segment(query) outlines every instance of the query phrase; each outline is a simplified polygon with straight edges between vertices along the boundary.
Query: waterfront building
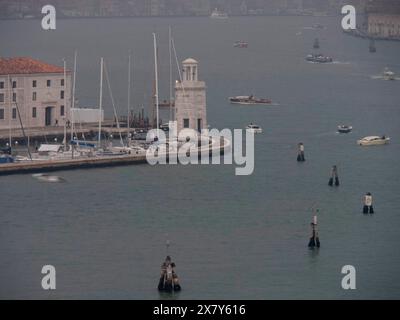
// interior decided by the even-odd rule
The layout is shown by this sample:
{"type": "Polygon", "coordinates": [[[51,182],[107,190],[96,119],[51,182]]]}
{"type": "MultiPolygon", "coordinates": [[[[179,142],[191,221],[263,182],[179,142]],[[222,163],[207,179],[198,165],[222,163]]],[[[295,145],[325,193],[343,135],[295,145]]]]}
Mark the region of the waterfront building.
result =
{"type": "Polygon", "coordinates": [[[400,14],[389,14],[373,13],[368,14],[368,31],[369,35],[385,38],[395,38],[400,39],[400,14]]]}
{"type": "Polygon", "coordinates": [[[182,62],[183,67],[182,82],[177,81],[175,85],[175,111],[178,134],[182,129],[189,128],[200,132],[203,129],[207,129],[206,104],[206,86],[204,81],[199,81],[198,76],[198,62],[192,58],[188,58],[182,62]]]}
{"type": "Polygon", "coordinates": [[[0,58],[0,129],[16,128],[20,128],[21,122],[25,128],[39,128],[49,126],[63,126],[69,118],[70,114],[71,92],[71,72],[66,69],[65,76],[63,67],[53,65],[30,58],[0,58]]]}

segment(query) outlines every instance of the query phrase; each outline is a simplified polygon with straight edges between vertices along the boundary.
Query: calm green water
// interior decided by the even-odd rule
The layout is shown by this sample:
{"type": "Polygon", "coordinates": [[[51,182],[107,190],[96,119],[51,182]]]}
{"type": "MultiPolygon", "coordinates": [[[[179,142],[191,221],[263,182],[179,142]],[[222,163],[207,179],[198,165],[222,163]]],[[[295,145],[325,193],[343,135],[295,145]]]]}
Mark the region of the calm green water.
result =
{"type": "MultiPolygon", "coordinates": [[[[58,65],[65,56],[71,65],[74,48],[79,49],[77,93],[80,105],[97,106],[100,55],[106,57],[117,105],[122,115],[125,111],[127,91],[127,51],[132,50],[135,58],[134,93],[135,106],[149,103],[152,85],[152,32],[158,32],[160,51],[161,96],[168,96],[168,25],[173,26],[179,61],[190,56],[200,61],[200,77],[208,83],[208,122],[215,128],[242,128],[252,121],[263,127],[264,134],[256,136],[256,161],[254,174],[246,177],[235,176],[233,165],[207,166],[141,166],[59,172],[69,183],[44,185],[28,175],[0,177],[0,298],[86,298],[163,299],[156,289],[160,265],[166,254],[165,243],[167,237],[171,242],[170,253],[175,261],[183,290],[175,299],[295,299],[318,298],[327,299],[400,298],[400,206],[399,195],[400,143],[400,81],[389,82],[370,79],[387,67],[400,74],[400,43],[378,42],[376,55],[368,53],[368,41],[342,35],[339,18],[283,17],[260,17],[256,18],[232,18],[226,21],[213,21],[207,18],[185,19],[104,19],[58,21],[55,32],[41,32],[39,21],[0,21],[1,56],[32,56],[58,65]],[[251,93],[272,98],[280,107],[244,107],[228,105],[226,97],[251,93]],[[310,208],[315,204],[320,208],[319,224],[322,247],[318,252],[308,250],[309,225],[312,216],[310,208]],[[330,65],[307,64],[304,59],[317,35],[320,39],[321,51],[334,57],[337,62],[330,65]],[[41,267],[47,264],[55,265],[57,272],[57,291],[49,292],[41,289],[41,267]],[[389,146],[365,148],[358,147],[354,142],[363,136],[385,134],[393,138],[389,146]],[[345,291],[341,288],[341,268],[349,263],[357,269],[357,290],[345,291]],[[362,197],[368,190],[374,195],[376,215],[370,216],[361,215],[362,197]],[[337,190],[327,187],[330,167],[337,163],[342,184],[337,190]],[[296,162],[296,144],[301,141],[305,143],[307,161],[301,165],[296,162]],[[342,123],[353,124],[354,132],[348,135],[335,134],[336,126],[342,123]],[[249,49],[233,49],[233,41],[242,39],[249,42],[249,49]],[[315,23],[328,25],[327,30],[317,31],[305,28],[315,23]]],[[[113,112],[107,99],[108,114],[113,112]]]]}

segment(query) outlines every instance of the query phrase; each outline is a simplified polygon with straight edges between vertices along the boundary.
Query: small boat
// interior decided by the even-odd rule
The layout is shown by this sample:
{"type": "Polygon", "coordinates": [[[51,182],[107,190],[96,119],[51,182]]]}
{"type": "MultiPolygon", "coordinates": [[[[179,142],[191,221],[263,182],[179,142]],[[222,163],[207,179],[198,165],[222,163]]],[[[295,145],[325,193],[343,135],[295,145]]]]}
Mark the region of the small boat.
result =
{"type": "Polygon", "coordinates": [[[396,80],[395,73],[391,71],[387,68],[385,68],[385,70],[383,72],[382,76],[384,80],[396,80]]]}
{"type": "Polygon", "coordinates": [[[351,132],[353,128],[352,126],[344,125],[339,125],[338,128],[338,132],[341,133],[349,133],[351,132]]]}
{"type": "Polygon", "coordinates": [[[233,46],[236,48],[246,48],[248,47],[248,43],[244,41],[236,41],[233,46]]]}
{"type": "Polygon", "coordinates": [[[59,176],[43,174],[41,173],[37,173],[39,174],[34,174],[31,176],[38,180],[43,182],[58,183],[65,182],[67,181],[63,178],[59,176]]]}
{"type": "Polygon", "coordinates": [[[357,144],[363,146],[381,145],[388,144],[390,140],[390,138],[385,136],[367,136],[357,141],[357,144]]]}
{"type": "Polygon", "coordinates": [[[313,48],[315,49],[319,49],[320,47],[319,40],[317,37],[314,41],[313,48]]]}
{"type": "Polygon", "coordinates": [[[231,104],[251,105],[263,105],[270,104],[273,102],[269,99],[263,98],[257,98],[252,95],[248,96],[241,96],[229,97],[229,100],[231,104]]]}
{"type": "Polygon", "coordinates": [[[215,19],[227,19],[228,17],[227,13],[226,13],[219,11],[216,7],[212,12],[210,16],[210,18],[215,19]]]}
{"type": "Polygon", "coordinates": [[[310,62],[319,63],[332,63],[333,61],[333,59],[332,58],[328,56],[324,56],[323,54],[310,54],[306,56],[306,61],[310,62]]]}
{"type": "Polygon", "coordinates": [[[250,125],[246,126],[246,130],[250,132],[252,132],[256,134],[261,133],[263,132],[261,127],[257,125],[253,124],[248,124],[250,125]]]}

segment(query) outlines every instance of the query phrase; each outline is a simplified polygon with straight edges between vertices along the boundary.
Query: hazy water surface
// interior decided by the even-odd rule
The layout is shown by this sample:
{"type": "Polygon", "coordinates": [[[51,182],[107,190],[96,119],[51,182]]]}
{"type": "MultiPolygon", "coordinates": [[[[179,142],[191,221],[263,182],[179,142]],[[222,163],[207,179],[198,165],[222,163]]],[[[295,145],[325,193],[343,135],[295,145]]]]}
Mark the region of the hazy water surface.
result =
{"type": "MultiPolygon", "coordinates": [[[[168,96],[168,26],[172,24],[179,61],[191,56],[200,62],[200,77],[207,82],[208,120],[213,128],[242,128],[254,121],[264,129],[264,134],[256,136],[256,161],[254,175],[241,177],[234,175],[234,166],[139,166],[60,172],[69,182],[62,184],[43,184],[26,175],[0,177],[0,298],[94,298],[159,299],[160,295],[156,289],[160,265],[166,254],[165,241],[168,237],[172,244],[169,251],[176,263],[183,290],[177,297],[183,299],[213,299],[396,298],[400,298],[400,234],[399,170],[400,166],[400,81],[390,82],[370,79],[387,67],[400,74],[400,42],[377,42],[377,54],[369,54],[367,41],[343,35],[339,18],[283,17],[259,17],[255,18],[231,18],[226,21],[214,21],[207,18],[185,19],[104,19],[60,20],[54,33],[40,30],[40,21],[0,21],[1,56],[29,56],[60,65],[65,56],[71,68],[74,48],[78,50],[77,94],[80,106],[95,106],[98,102],[99,58],[105,56],[119,113],[126,113],[127,81],[127,53],[132,50],[134,57],[134,106],[149,105],[152,86],[152,32],[157,32],[159,39],[161,96],[168,96]],[[232,106],[227,101],[227,96],[252,94],[273,98],[281,106],[259,107],[232,106]],[[315,204],[320,208],[319,225],[322,246],[318,253],[307,249],[311,208],[315,204]],[[310,52],[315,36],[320,38],[321,51],[334,57],[336,63],[328,65],[308,64],[303,57],[310,52]],[[41,266],[53,264],[57,271],[57,290],[49,293],[41,289],[41,266]],[[357,268],[357,291],[341,290],[341,267],[349,263],[357,268]],[[358,147],[355,141],[365,135],[389,135],[393,139],[388,146],[366,148],[358,147]],[[363,194],[368,191],[374,195],[376,215],[364,216],[361,212],[363,194]],[[338,164],[342,186],[330,189],[327,184],[332,164],[338,164]],[[296,143],[305,142],[307,162],[301,164],[296,163],[296,143]],[[336,135],[336,126],[342,123],[354,125],[353,134],[336,135]],[[232,48],[235,40],[248,40],[249,49],[232,48]],[[329,26],[326,30],[317,31],[308,29],[314,22],[329,26]]],[[[106,112],[111,116],[112,110],[106,93],[106,112]]]]}

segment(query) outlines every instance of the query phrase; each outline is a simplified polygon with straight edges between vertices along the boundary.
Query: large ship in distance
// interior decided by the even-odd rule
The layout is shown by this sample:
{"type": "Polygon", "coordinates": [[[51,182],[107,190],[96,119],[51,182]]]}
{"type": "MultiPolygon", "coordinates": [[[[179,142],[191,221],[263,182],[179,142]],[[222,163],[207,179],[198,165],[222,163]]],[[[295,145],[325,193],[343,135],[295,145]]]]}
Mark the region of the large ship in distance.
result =
{"type": "Polygon", "coordinates": [[[272,104],[272,102],[270,99],[264,98],[258,98],[252,95],[248,96],[241,96],[229,97],[229,100],[231,104],[251,105],[263,105],[272,104]]]}

